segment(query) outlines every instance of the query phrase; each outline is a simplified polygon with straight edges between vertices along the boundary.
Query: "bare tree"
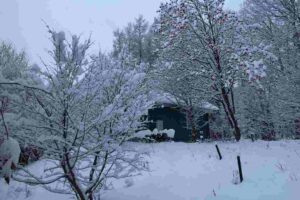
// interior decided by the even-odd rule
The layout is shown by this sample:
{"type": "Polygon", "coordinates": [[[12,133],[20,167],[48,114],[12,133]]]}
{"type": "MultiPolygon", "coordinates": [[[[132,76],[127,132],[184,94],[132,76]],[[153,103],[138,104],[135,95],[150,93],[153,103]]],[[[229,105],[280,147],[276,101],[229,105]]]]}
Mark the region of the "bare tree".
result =
{"type": "Polygon", "coordinates": [[[43,150],[43,162],[47,163],[43,174],[36,174],[29,169],[21,167],[13,176],[15,180],[31,184],[41,185],[48,190],[54,192],[75,195],[78,200],[94,199],[106,183],[107,179],[122,178],[137,174],[141,170],[145,170],[147,165],[143,158],[144,154],[140,153],[132,146],[125,142],[140,124],[140,117],[147,109],[149,105],[148,97],[144,89],[144,80],[145,74],[136,70],[130,70],[121,65],[119,61],[113,60],[104,55],[94,56],[90,60],[86,55],[91,43],[90,39],[80,43],[80,37],[72,36],[70,43],[63,32],[56,32],[49,29],[54,50],[49,52],[54,61],[49,65],[45,65],[47,71],[43,73],[48,86],[43,89],[35,87],[30,87],[18,82],[8,82],[0,84],[9,87],[17,87],[25,89],[29,95],[26,102],[20,107],[30,113],[35,122],[24,124],[23,129],[28,131],[23,133],[23,139],[32,142],[43,150]]]}

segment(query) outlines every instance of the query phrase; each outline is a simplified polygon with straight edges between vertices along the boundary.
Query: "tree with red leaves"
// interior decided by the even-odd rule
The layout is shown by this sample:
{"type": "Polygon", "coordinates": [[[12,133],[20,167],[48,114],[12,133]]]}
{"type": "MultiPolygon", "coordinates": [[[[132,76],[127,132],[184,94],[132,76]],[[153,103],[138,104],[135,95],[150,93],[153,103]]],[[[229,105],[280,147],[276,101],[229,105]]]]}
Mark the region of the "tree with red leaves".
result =
{"type": "Polygon", "coordinates": [[[160,15],[157,27],[162,46],[162,53],[161,54],[168,63],[174,65],[183,65],[190,74],[191,70],[197,74],[197,81],[193,84],[198,87],[199,95],[204,99],[209,99],[214,101],[222,107],[227,117],[229,124],[234,131],[235,140],[239,141],[241,136],[240,129],[235,112],[234,101],[232,93],[234,85],[237,84],[239,75],[242,69],[247,69],[250,76],[261,76],[256,74],[257,70],[250,70],[252,65],[246,62],[245,57],[248,57],[250,49],[247,49],[240,37],[241,24],[235,13],[223,10],[224,0],[173,0],[168,3],[162,4],[159,11],[160,15]],[[210,84],[210,92],[207,91],[207,87],[202,89],[206,90],[201,92],[201,85],[206,85],[210,84]]]}

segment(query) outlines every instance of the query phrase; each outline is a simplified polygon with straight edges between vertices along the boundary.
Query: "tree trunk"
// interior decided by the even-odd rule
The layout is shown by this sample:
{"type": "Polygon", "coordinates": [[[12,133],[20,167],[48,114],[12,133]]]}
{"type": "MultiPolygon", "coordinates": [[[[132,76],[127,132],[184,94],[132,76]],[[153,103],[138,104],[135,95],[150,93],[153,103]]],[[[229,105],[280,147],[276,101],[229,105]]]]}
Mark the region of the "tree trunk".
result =
{"type": "Polygon", "coordinates": [[[241,137],[240,129],[233,110],[229,100],[228,94],[226,93],[225,88],[222,88],[221,91],[222,91],[223,105],[225,111],[228,119],[230,122],[230,124],[234,130],[234,135],[236,140],[239,141],[241,137]]]}
{"type": "Polygon", "coordinates": [[[69,160],[69,158],[68,153],[66,153],[61,163],[61,166],[63,170],[65,175],[66,175],[66,179],[67,179],[72,188],[75,193],[78,200],[87,200],[86,196],[82,190],[81,189],[78,183],[72,168],[71,167],[69,160]]]}
{"type": "Polygon", "coordinates": [[[195,124],[193,112],[193,110],[191,106],[190,108],[188,108],[186,112],[187,112],[187,116],[189,123],[191,127],[191,138],[192,142],[196,142],[197,138],[197,130],[195,124]]]}
{"type": "Polygon", "coordinates": [[[192,130],[192,141],[195,142],[197,141],[197,131],[193,125],[192,130]]]}
{"type": "MultiPolygon", "coordinates": [[[[67,145],[63,147],[64,153],[64,155],[61,162],[61,166],[65,175],[66,178],[71,186],[72,189],[76,195],[77,199],[80,200],[87,200],[87,197],[82,190],[75,174],[73,170],[73,166],[71,165],[70,160],[69,154],[70,150],[69,150],[67,145]]],[[[65,106],[62,119],[63,131],[63,137],[66,141],[67,138],[68,130],[68,123],[67,106],[65,106]]],[[[66,102],[65,105],[67,105],[66,102]]]]}
{"type": "MultiPolygon", "coordinates": [[[[241,135],[237,120],[236,121],[235,113],[233,107],[230,103],[229,97],[227,92],[225,88],[226,87],[223,78],[222,73],[222,69],[220,57],[220,53],[218,49],[214,49],[214,58],[216,62],[216,67],[219,74],[221,86],[221,90],[222,102],[224,109],[230,123],[230,124],[234,130],[234,135],[236,140],[239,141],[241,137],[241,135]]],[[[216,44],[216,40],[214,40],[214,44],[216,44]]],[[[233,103],[233,98],[232,101],[233,103]]]]}

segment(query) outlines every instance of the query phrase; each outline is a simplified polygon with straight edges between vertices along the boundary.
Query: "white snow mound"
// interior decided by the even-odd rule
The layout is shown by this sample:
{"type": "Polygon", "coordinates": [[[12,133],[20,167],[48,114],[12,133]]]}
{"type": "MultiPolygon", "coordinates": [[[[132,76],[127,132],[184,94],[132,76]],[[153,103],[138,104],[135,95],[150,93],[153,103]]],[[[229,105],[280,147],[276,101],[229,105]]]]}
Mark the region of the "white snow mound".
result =
{"type": "Polygon", "coordinates": [[[11,167],[13,163],[17,166],[19,160],[20,152],[21,152],[20,147],[18,141],[12,138],[7,138],[9,139],[4,139],[3,143],[0,144],[0,165],[2,169],[0,171],[0,177],[10,177],[11,175],[11,167]]]}

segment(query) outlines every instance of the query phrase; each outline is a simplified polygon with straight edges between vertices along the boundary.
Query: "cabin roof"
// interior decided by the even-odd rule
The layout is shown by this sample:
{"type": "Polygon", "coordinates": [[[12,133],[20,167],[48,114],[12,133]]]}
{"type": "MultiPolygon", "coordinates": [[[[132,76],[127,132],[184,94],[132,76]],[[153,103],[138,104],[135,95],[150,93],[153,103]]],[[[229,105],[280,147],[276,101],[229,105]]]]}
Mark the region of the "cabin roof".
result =
{"type": "MultiPolygon", "coordinates": [[[[160,106],[158,105],[165,106],[180,106],[180,100],[177,99],[169,94],[165,93],[164,93],[161,95],[157,96],[155,103],[156,106],[160,106]]],[[[196,107],[208,110],[214,111],[218,111],[219,109],[218,107],[206,101],[201,101],[196,107]]],[[[182,102],[182,105],[184,105],[184,102],[182,102]]]]}

